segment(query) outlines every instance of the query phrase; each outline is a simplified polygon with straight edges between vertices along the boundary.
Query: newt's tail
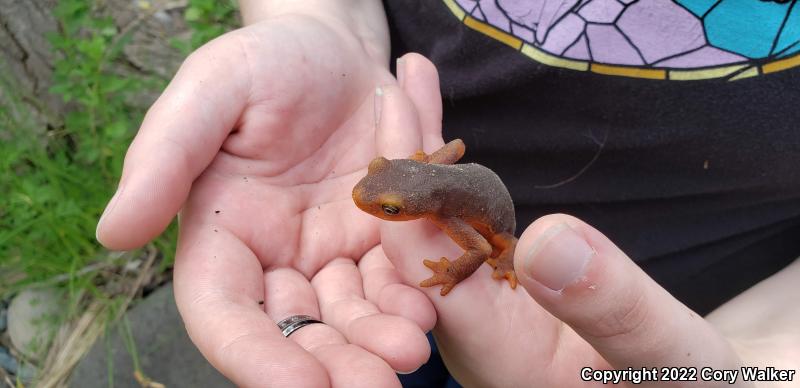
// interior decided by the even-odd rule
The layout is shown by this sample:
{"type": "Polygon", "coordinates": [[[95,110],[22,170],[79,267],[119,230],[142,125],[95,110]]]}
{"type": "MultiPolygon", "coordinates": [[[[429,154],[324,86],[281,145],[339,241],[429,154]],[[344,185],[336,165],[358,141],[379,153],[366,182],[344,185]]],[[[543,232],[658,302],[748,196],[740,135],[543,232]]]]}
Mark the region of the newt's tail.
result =
{"type": "Polygon", "coordinates": [[[420,150],[409,156],[409,159],[424,163],[441,164],[453,164],[463,157],[465,150],[465,145],[461,139],[455,139],[444,145],[443,147],[429,155],[424,152],[425,151],[420,150]]]}

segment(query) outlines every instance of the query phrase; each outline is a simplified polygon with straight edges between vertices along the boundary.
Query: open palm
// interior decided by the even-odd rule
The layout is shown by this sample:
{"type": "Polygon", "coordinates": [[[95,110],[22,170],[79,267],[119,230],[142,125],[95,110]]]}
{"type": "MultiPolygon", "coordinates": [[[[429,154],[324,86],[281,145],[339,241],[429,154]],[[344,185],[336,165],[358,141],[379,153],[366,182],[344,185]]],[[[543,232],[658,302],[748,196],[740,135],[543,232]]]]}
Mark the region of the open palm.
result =
{"type": "Polygon", "coordinates": [[[420,291],[402,284],[390,265],[360,266],[358,260],[378,244],[378,222],[354,207],[350,192],[379,146],[387,154],[407,143],[420,143],[419,119],[413,99],[404,95],[387,69],[388,54],[347,33],[347,28],[305,17],[289,16],[265,21],[225,35],[205,46],[188,58],[166,91],[152,107],[126,157],[123,178],[98,227],[98,237],[108,248],[129,249],[145,243],[163,230],[179,209],[181,226],[175,269],[175,298],[191,337],[208,360],[236,383],[245,386],[398,386],[394,371],[412,371],[426,360],[430,351],[424,334],[436,322],[432,306],[420,291]],[[324,320],[327,325],[312,325],[285,339],[274,323],[293,314],[307,314],[324,320]]]}

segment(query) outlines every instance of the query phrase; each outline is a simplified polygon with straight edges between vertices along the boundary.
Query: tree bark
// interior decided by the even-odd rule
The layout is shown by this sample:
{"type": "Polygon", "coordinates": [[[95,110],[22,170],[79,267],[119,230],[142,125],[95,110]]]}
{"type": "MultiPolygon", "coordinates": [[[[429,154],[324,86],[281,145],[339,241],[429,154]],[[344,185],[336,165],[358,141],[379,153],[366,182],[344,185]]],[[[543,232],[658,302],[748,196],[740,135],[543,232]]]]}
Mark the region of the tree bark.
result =
{"type": "MultiPolygon", "coordinates": [[[[60,127],[59,119],[69,107],[56,95],[49,92],[52,82],[53,66],[59,54],[52,49],[47,36],[59,32],[59,25],[52,12],[58,0],[0,0],[0,113],[9,115],[12,123],[26,122],[43,131],[48,127],[60,127]]],[[[187,0],[171,1],[107,0],[100,3],[98,11],[112,17],[119,33],[133,33],[132,39],[125,47],[121,57],[110,69],[121,76],[146,75],[170,79],[183,59],[183,54],[169,43],[172,38],[185,39],[190,33],[183,19],[183,13],[187,0]]],[[[134,96],[134,106],[148,107],[157,96],[158,91],[153,91],[141,96],[134,96]]]]}

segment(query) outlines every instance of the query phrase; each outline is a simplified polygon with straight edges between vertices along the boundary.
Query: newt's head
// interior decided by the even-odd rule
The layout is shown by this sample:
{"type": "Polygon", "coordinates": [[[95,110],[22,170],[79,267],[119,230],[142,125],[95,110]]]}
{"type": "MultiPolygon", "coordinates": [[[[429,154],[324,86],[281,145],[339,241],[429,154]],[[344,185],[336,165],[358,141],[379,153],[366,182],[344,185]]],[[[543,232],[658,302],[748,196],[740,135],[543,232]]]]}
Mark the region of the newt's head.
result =
{"type": "Polygon", "coordinates": [[[430,196],[425,194],[431,191],[427,189],[430,184],[419,170],[424,164],[416,161],[405,159],[389,160],[382,157],[377,157],[369,164],[368,173],[353,189],[352,197],[357,207],[372,215],[385,220],[397,221],[417,219],[431,212],[430,196]]]}

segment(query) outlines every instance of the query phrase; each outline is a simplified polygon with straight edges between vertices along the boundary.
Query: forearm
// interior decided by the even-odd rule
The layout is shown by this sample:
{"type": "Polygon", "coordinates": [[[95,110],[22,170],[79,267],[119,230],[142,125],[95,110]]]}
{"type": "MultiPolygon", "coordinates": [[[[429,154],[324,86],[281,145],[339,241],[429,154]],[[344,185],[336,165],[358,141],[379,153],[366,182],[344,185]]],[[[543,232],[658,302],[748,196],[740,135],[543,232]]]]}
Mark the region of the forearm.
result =
{"type": "Polygon", "coordinates": [[[331,24],[338,28],[345,28],[360,40],[371,56],[376,59],[388,64],[389,54],[389,35],[385,12],[381,0],[239,0],[242,18],[245,25],[250,25],[274,17],[290,14],[299,14],[313,17],[331,24]]]}

